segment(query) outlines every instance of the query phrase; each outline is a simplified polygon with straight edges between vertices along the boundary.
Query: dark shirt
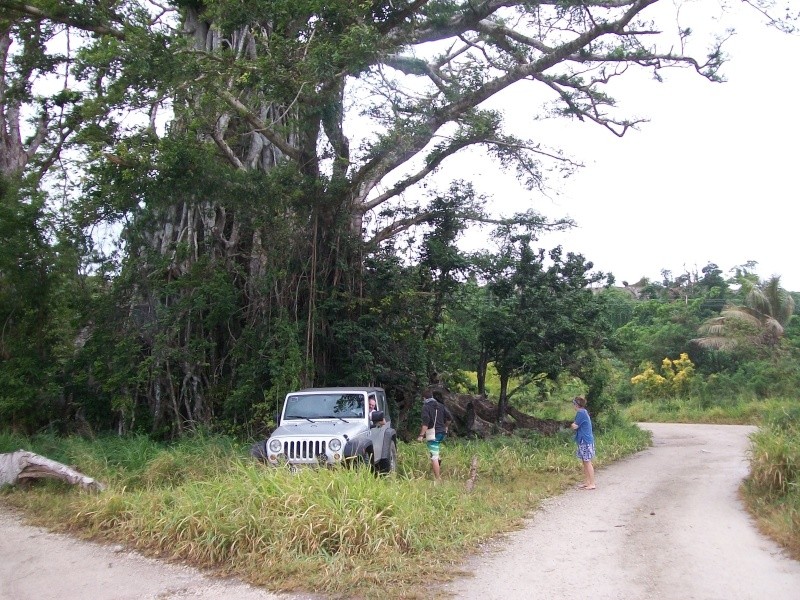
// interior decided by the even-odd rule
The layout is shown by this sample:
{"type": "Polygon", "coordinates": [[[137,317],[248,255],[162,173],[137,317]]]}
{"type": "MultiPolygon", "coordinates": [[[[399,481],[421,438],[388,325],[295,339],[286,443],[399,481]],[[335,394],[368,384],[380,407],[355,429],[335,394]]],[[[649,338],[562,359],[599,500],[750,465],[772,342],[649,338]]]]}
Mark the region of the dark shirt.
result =
{"type": "Polygon", "coordinates": [[[429,429],[434,427],[437,434],[445,432],[448,423],[452,422],[453,418],[452,415],[445,405],[433,398],[429,398],[424,401],[422,409],[422,423],[426,425],[429,429]]]}

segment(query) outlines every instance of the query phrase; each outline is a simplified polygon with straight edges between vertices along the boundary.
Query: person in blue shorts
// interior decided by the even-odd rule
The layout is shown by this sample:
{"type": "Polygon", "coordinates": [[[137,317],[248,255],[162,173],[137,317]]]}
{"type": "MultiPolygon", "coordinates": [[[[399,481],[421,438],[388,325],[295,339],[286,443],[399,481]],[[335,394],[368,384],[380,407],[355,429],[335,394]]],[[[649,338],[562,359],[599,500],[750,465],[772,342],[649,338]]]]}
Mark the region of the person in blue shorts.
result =
{"type": "Polygon", "coordinates": [[[578,486],[581,489],[588,490],[592,490],[596,489],[593,464],[592,460],[595,456],[594,438],[591,419],[586,408],[587,402],[584,397],[578,396],[573,399],[573,407],[576,412],[575,421],[571,424],[571,428],[575,431],[575,439],[577,446],[576,455],[582,461],[584,476],[584,483],[578,486]]]}
{"type": "Polygon", "coordinates": [[[445,437],[449,424],[452,420],[452,416],[449,410],[440,402],[433,397],[433,388],[428,387],[423,392],[422,422],[420,434],[418,438],[419,441],[426,440],[427,446],[431,459],[432,472],[436,481],[441,481],[440,450],[441,443],[445,437]],[[435,433],[434,439],[429,439],[427,433],[429,429],[433,429],[435,433]]]}

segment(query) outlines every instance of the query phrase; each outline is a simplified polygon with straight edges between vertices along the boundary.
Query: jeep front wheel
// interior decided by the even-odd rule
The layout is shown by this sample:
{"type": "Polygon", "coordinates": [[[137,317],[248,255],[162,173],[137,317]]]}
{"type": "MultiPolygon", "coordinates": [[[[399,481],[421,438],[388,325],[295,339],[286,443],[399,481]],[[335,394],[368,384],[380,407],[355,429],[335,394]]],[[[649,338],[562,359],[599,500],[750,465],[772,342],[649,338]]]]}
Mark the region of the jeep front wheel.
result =
{"type": "Polygon", "coordinates": [[[392,439],[389,449],[388,456],[380,461],[379,472],[386,474],[396,473],[397,467],[397,457],[398,457],[396,441],[392,439]]]}

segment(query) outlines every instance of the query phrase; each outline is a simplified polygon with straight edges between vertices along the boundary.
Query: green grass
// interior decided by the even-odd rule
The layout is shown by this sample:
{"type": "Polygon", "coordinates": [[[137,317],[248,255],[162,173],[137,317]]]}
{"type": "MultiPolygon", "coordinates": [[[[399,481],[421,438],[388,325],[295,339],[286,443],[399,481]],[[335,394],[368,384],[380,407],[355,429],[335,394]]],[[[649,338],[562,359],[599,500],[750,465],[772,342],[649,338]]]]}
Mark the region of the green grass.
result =
{"type": "MultiPolygon", "coordinates": [[[[47,483],[24,491],[7,487],[0,496],[2,502],[20,508],[34,522],[87,537],[126,544],[154,556],[180,560],[236,576],[276,591],[310,591],[345,597],[384,597],[386,581],[392,581],[392,597],[419,598],[432,573],[443,579],[452,575],[465,554],[496,534],[520,527],[524,517],[544,498],[558,493],[581,476],[569,431],[555,436],[504,437],[485,441],[449,440],[443,446],[443,483],[434,486],[424,443],[400,444],[400,462],[396,476],[377,478],[365,469],[304,470],[294,475],[283,469],[267,468],[248,459],[246,448],[225,437],[199,437],[169,446],[158,445],[144,438],[60,439],[44,435],[29,440],[0,434],[0,453],[23,447],[77,467],[110,487],[101,494],[88,494],[59,483],[47,483]],[[478,474],[475,489],[468,493],[465,487],[473,458],[477,456],[478,474]]],[[[597,436],[598,467],[648,446],[649,435],[629,425],[597,436]]]]}
{"type": "Polygon", "coordinates": [[[797,399],[778,398],[763,400],[756,400],[741,398],[731,398],[710,402],[696,398],[667,398],[659,400],[638,401],[626,406],[623,411],[625,418],[633,422],[707,423],[714,424],[743,424],[760,425],[768,414],[797,404],[797,399]]]}

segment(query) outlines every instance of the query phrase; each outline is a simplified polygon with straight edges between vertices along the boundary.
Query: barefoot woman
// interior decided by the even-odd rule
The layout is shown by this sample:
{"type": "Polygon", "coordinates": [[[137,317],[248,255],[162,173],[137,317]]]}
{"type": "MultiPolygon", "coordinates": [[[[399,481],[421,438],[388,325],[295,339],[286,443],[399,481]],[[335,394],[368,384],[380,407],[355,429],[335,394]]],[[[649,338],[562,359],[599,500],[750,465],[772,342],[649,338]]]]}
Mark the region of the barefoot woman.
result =
{"type": "Polygon", "coordinates": [[[584,474],[584,483],[578,488],[589,490],[595,489],[594,469],[591,461],[595,454],[594,440],[591,419],[586,408],[587,401],[584,397],[578,396],[573,399],[573,406],[576,411],[575,421],[570,425],[575,432],[575,439],[577,446],[576,456],[582,461],[584,474]]]}

